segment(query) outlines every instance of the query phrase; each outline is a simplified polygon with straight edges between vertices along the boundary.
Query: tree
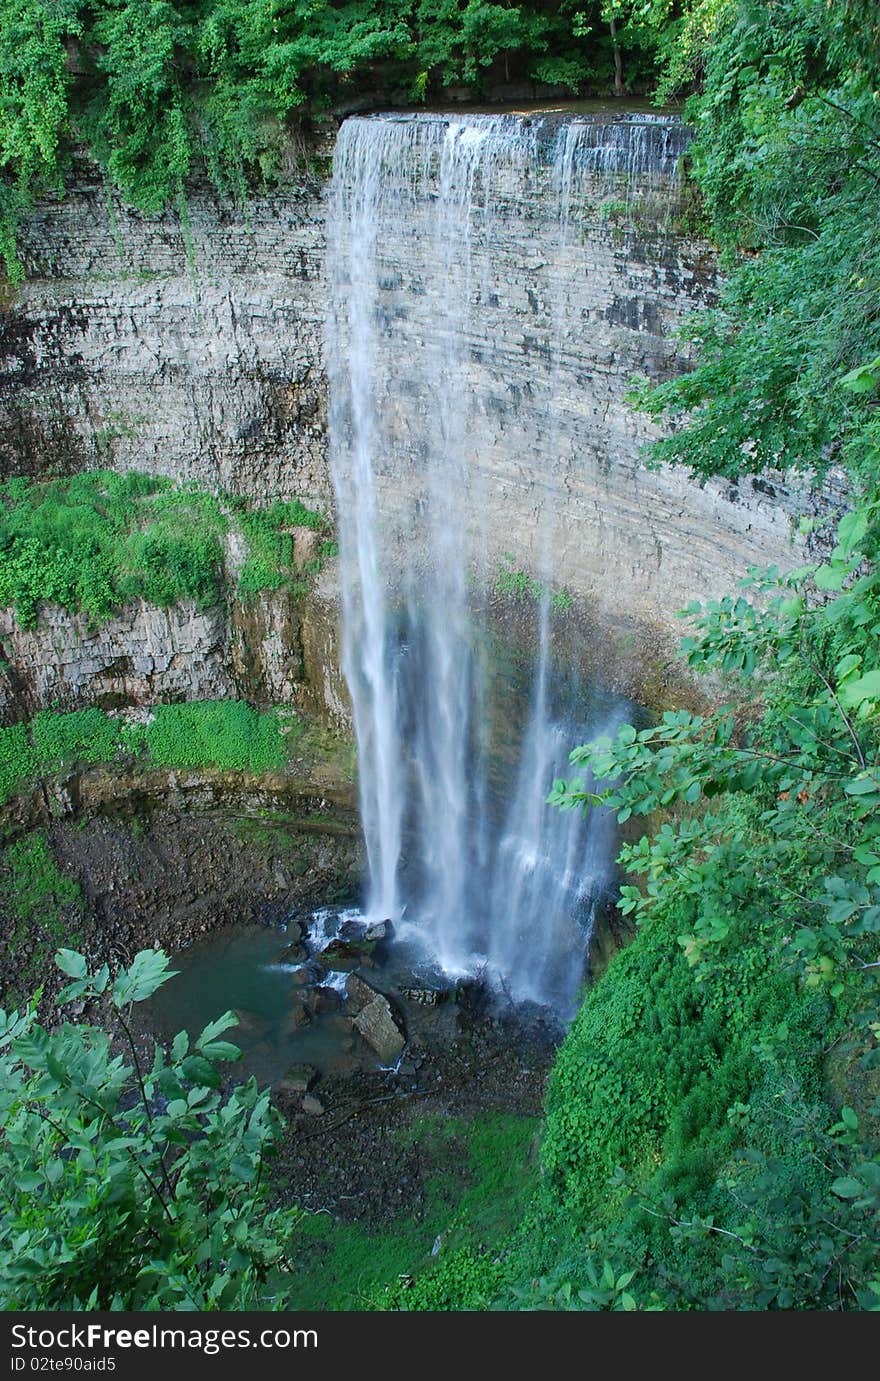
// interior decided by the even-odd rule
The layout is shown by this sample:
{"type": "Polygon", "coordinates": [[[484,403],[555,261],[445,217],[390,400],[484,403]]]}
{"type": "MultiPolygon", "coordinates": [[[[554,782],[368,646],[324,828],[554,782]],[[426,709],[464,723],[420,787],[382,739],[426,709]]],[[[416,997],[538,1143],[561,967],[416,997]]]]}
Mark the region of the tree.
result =
{"type": "Polygon", "coordinates": [[[112,979],[108,966],[89,974],[84,956],[62,948],[55,960],[72,981],[59,996],[59,1006],[77,999],[94,1000],[112,1023],[113,1035],[96,1025],[64,1023],[49,1030],[36,1020],[36,1001],[20,1012],[0,1013],[0,1183],[4,1206],[0,1250],[1,1306],[6,1309],[233,1310],[273,1307],[268,1281],[288,1270],[288,1241],[300,1214],[295,1210],[268,1210],[264,1165],[280,1126],[267,1090],[260,1091],[253,1079],[224,1093],[218,1063],[238,1058],[240,1051],[222,1036],[237,1020],[228,1012],[207,1026],[193,1043],[184,1031],[175,1037],[168,1052],[157,1046],[151,1067],[143,1067],[130,1024],[130,1010],[173,976],[165,953],[145,949],[112,979]]]}

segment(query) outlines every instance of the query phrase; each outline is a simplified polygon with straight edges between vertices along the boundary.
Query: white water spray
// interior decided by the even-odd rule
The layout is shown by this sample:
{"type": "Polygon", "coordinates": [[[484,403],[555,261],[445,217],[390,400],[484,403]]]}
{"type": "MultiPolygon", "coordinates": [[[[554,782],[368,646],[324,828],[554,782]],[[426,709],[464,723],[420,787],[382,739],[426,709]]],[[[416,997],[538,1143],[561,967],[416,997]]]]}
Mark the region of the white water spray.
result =
{"type": "Polygon", "coordinates": [[[564,773],[571,746],[614,728],[615,713],[565,686],[553,659],[551,598],[556,513],[540,474],[534,477],[538,599],[535,660],[517,703],[497,666],[485,605],[490,582],[484,453],[490,423],[479,379],[505,377],[504,342],[493,333],[489,309],[513,274],[548,303],[550,323],[540,346],[546,367],[529,406],[544,410],[546,434],[553,440],[573,283],[573,211],[598,195],[629,205],[666,198],[684,134],[680,126],[648,117],[636,121],[528,120],[510,116],[421,116],[349,119],[339,131],[328,211],[331,308],[327,327],[331,457],[339,511],[345,671],[352,697],[359,754],[360,800],[368,863],[367,914],[405,920],[440,967],[450,973],[484,972],[509,995],[571,1010],[596,903],[610,883],[613,831],[608,817],[558,813],[544,804],[554,776],[564,773]],[[530,224],[538,204],[556,227],[554,244],[534,244],[535,267],[512,262],[531,241],[530,224]],[[562,267],[551,282],[541,278],[542,254],[562,267]]]}

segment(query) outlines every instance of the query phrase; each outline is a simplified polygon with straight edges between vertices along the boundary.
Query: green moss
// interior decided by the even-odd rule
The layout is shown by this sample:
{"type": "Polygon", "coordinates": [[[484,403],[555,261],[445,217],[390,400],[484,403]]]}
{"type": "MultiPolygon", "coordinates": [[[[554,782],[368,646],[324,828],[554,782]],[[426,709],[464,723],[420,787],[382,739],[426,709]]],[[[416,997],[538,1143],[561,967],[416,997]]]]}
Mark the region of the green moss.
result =
{"type": "Polygon", "coordinates": [[[24,783],[32,777],[37,765],[37,759],[26,724],[18,724],[7,728],[0,728],[0,801],[5,801],[24,783]]]}
{"type": "MultiPolygon", "coordinates": [[[[307,508],[298,500],[277,502],[266,509],[254,510],[238,503],[236,513],[237,519],[248,546],[248,556],[239,576],[238,593],[243,598],[251,597],[263,589],[275,589],[292,582],[297,593],[303,587],[302,580],[292,579],[296,574],[293,549],[293,531],[298,527],[321,533],[327,526],[323,516],[307,508]]],[[[322,557],[313,562],[314,569],[302,574],[316,574],[322,563],[322,557]]]]}
{"type": "Polygon", "coordinates": [[[29,925],[40,923],[59,937],[63,932],[58,920],[60,908],[81,904],[81,894],[78,886],[72,879],[60,873],[45,832],[39,831],[24,836],[6,848],[3,858],[3,892],[5,905],[11,915],[29,925]]]}
{"type": "Polygon", "coordinates": [[[409,1214],[391,1222],[380,1232],[369,1233],[358,1225],[334,1223],[327,1215],[316,1215],[304,1225],[305,1251],[301,1255],[291,1307],[299,1309],[386,1310],[484,1308],[496,1291],[501,1272],[493,1251],[520,1218],[537,1184],[537,1162],[531,1152],[537,1134],[538,1120],[507,1115],[485,1115],[472,1119],[418,1118],[394,1137],[398,1147],[418,1147],[421,1164],[431,1169],[425,1176],[426,1196],[420,1221],[409,1214]],[[430,1254],[438,1236],[441,1240],[437,1257],[430,1254]]]}
{"type": "Polygon", "coordinates": [[[103,620],[128,599],[139,598],[163,607],[187,597],[207,606],[220,596],[222,558],[221,540],[226,524],[217,501],[192,489],[176,488],[168,481],[132,472],[122,475],[109,471],[95,471],[69,478],[42,482],[15,478],[0,486],[0,605],[13,606],[25,627],[35,622],[40,604],[45,601],[103,620]]]}
{"type": "Polygon", "coordinates": [[[30,733],[36,764],[41,774],[76,765],[112,761],[124,747],[132,745],[131,735],[125,735],[118,722],[97,708],[67,713],[43,711],[36,715],[30,725],[30,733]]]}
{"type": "Polygon", "coordinates": [[[713,1196],[720,1169],[739,1144],[740,1127],[729,1116],[731,1107],[753,1103],[768,1077],[767,1066],[754,1057],[754,1046],[763,1038],[771,1041],[784,1026],[791,1053],[791,1071],[805,1097],[819,1099],[822,1086],[819,1039],[829,1020],[828,1001],[805,994],[779,964],[764,935],[743,925],[735,955],[698,986],[677,939],[686,919],[678,913],[656,917],[612,963],[602,981],[589,992],[558,1057],[549,1088],[544,1160],[552,1189],[578,1223],[587,1223],[593,1215],[607,1215],[615,1200],[607,1188],[618,1166],[639,1179],[650,1179],[659,1168],[667,1185],[687,1186],[687,1197],[705,1209],[713,1196]]]}
{"type": "Polygon", "coordinates": [[[4,849],[0,866],[0,911],[4,920],[5,939],[9,954],[15,955],[15,977],[11,989],[3,995],[3,1001],[8,1007],[29,999],[43,981],[46,950],[59,944],[74,945],[80,941],[77,927],[82,915],[82,894],[77,883],[59,869],[48,837],[44,831],[36,831],[20,837],[4,849]]]}
{"type": "Polygon", "coordinates": [[[286,767],[288,759],[287,746],[275,712],[260,713],[245,701],[223,700],[157,706],[149,726],[127,725],[98,709],[61,713],[43,710],[31,722],[0,730],[0,804],[26,785],[59,770],[118,759],[122,755],[139,754],[147,765],[175,768],[213,768],[261,773],[286,767]]]}

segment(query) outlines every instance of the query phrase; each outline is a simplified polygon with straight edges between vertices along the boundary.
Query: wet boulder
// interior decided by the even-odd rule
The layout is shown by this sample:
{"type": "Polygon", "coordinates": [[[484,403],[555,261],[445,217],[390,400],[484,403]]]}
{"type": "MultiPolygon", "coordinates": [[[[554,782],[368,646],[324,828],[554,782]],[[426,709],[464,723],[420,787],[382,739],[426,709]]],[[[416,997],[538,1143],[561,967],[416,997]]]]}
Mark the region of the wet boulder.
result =
{"type": "Polygon", "coordinates": [[[392,928],[390,920],[377,921],[366,923],[350,920],[343,923],[339,931],[339,938],[347,942],[355,944],[363,943],[374,944],[387,938],[392,928]]]}
{"type": "Polygon", "coordinates": [[[336,937],[315,958],[316,963],[325,969],[336,972],[349,972],[369,962],[375,943],[361,938],[357,940],[345,940],[336,937]]]}
{"type": "Polygon", "coordinates": [[[343,1000],[342,994],[336,988],[321,985],[307,993],[304,1000],[310,1011],[316,1015],[337,1012],[341,1008],[343,1000]]]}
{"type": "Polygon", "coordinates": [[[375,1052],[383,1065],[393,1065],[399,1057],[405,1045],[405,1036],[388,1000],[381,994],[377,993],[354,1017],[354,1026],[365,1041],[375,1052]]]}
{"type": "Polygon", "coordinates": [[[435,1006],[447,1000],[450,995],[449,990],[417,986],[409,986],[400,988],[400,996],[406,1000],[421,1006],[435,1006]]]}
{"type": "Polygon", "coordinates": [[[237,1029],[240,1034],[256,1038],[265,1037],[270,1029],[271,1021],[261,1013],[239,1008],[234,1008],[233,1012],[237,1020],[237,1029]]]}
{"type": "Polygon", "coordinates": [[[284,1036],[293,1035],[309,1023],[311,1015],[299,993],[292,994],[290,1009],[281,1022],[280,1032],[284,1036]]]}
{"type": "Polygon", "coordinates": [[[284,946],[271,962],[277,965],[295,965],[303,963],[308,958],[308,952],[305,945],[298,939],[284,946]]]}
{"type": "Polygon", "coordinates": [[[360,975],[352,973],[347,977],[345,986],[348,1012],[353,1018],[377,996],[381,995],[378,990],[360,975]]]}

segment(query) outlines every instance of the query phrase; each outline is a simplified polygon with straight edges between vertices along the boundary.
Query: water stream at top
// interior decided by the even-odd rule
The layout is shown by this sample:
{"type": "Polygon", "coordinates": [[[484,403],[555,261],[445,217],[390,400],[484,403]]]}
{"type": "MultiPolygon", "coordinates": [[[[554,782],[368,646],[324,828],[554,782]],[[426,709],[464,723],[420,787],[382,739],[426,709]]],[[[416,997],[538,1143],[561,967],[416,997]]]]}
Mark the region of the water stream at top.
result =
{"type": "Polygon", "coordinates": [[[508,995],[571,1010],[596,903],[612,877],[613,827],[606,815],[560,814],[544,801],[573,744],[614,730],[617,711],[606,698],[589,696],[553,658],[553,560],[558,498],[538,472],[532,479],[538,638],[518,711],[509,697],[487,612],[492,570],[486,468],[480,462],[492,421],[480,380],[505,378],[507,342],[493,330],[491,313],[512,277],[522,281],[549,323],[540,344],[544,369],[530,381],[529,409],[540,410],[551,452],[577,276],[577,215],[600,197],[624,207],[668,198],[686,135],[678,122],[646,116],[620,120],[522,118],[506,115],[407,115],[348,119],[338,135],[328,207],[330,446],[339,513],[345,672],[350,687],[359,754],[359,790],[368,866],[367,914],[393,918],[447,974],[483,973],[508,995]]]}

